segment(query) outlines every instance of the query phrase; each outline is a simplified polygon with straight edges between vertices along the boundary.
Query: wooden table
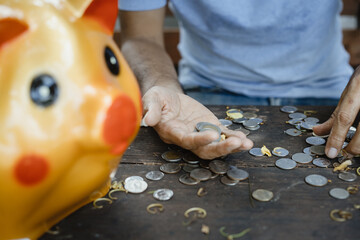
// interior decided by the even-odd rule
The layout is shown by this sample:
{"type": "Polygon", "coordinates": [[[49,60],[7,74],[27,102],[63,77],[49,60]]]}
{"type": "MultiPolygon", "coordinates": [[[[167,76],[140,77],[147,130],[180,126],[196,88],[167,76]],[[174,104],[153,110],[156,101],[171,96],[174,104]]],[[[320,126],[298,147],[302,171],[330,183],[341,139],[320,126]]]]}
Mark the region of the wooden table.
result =
{"type": "MultiPolygon", "coordinates": [[[[175,174],[168,174],[160,181],[147,181],[149,186],[144,194],[116,193],[117,199],[110,205],[105,203],[103,209],[94,209],[92,204],[83,207],[62,221],[57,225],[60,231],[58,235],[45,234],[41,239],[45,240],[50,239],[158,239],[227,239],[218,232],[221,227],[225,227],[225,233],[238,233],[248,228],[252,228],[242,239],[360,239],[360,210],[354,209],[354,204],[360,204],[360,191],[345,200],[338,200],[329,196],[329,190],[335,187],[347,188],[349,186],[360,185],[360,177],[354,182],[345,182],[339,179],[331,168],[318,168],[311,164],[299,164],[296,169],[286,171],[277,168],[273,164],[279,157],[253,157],[247,151],[226,156],[225,161],[247,171],[250,175],[249,180],[241,182],[235,186],[226,186],[219,181],[219,177],[193,186],[187,186],[180,183],[178,179],[182,172],[175,174]],[[146,207],[152,203],[159,203],[149,192],[161,188],[171,188],[175,193],[171,200],[162,202],[165,210],[161,213],[153,215],[146,212],[146,207]],[[184,217],[184,212],[191,207],[201,207],[207,211],[207,217],[203,219],[198,219],[186,226],[182,224],[189,220],[184,217]],[[306,176],[317,172],[332,181],[323,187],[314,187],[303,182],[306,176]],[[345,222],[336,222],[330,219],[329,214],[332,209],[347,209],[352,212],[353,218],[345,222]],[[251,198],[249,193],[260,188],[271,190],[274,194],[274,198],[269,202],[260,202],[251,198]],[[197,191],[201,186],[209,193],[202,197],[197,197],[197,191]],[[210,235],[205,235],[200,231],[203,224],[207,225],[210,229],[210,235]]],[[[127,176],[138,175],[144,177],[149,170],[158,170],[160,165],[164,163],[160,155],[170,147],[161,141],[154,130],[150,128],[142,128],[137,138],[126,152],[118,169],[117,178],[123,181],[127,176]]],[[[244,110],[257,111],[258,116],[264,119],[264,123],[259,130],[251,132],[249,136],[255,143],[255,147],[261,147],[265,145],[270,149],[281,146],[289,150],[290,155],[301,151],[309,145],[304,140],[312,133],[306,133],[298,137],[294,137],[284,134],[284,130],[292,127],[284,122],[288,119],[288,114],[280,112],[278,107],[240,107],[244,110]]],[[[319,118],[321,122],[325,121],[332,112],[333,107],[314,107],[301,107],[302,110],[315,110],[319,112],[312,116],[319,118]]],[[[226,106],[215,106],[209,108],[220,118],[225,118],[226,106]]]]}

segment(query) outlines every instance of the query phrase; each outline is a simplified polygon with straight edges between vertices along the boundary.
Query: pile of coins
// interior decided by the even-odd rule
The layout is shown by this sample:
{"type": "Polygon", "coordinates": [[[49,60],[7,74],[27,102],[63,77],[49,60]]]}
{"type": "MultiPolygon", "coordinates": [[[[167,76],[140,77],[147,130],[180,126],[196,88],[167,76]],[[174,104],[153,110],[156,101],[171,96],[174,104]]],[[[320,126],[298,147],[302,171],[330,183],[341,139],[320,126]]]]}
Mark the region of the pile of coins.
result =
{"type": "MultiPolygon", "coordinates": [[[[263,119],[258,118],[257,114],[252,112],[244,112],[239,109],[230,109],[226,111],[227,119],[220,119],[220,122],[225,126],[230,126],[231,122],[237,124],[242,124],[245,129],[252,131],[258,130],[260,128],[260,124],[263,123],[263,119]]],[[[245,134],[247,135],[250,133],[245,131],[245,134]]]]}

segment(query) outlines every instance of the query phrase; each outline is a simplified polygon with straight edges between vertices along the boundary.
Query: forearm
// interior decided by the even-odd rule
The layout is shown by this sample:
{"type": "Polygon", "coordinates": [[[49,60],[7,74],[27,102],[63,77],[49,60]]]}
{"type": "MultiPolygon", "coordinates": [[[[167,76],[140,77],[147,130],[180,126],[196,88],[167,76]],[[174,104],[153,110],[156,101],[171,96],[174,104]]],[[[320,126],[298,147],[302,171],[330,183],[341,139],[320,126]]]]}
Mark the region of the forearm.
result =
{"type": "Polygon", "coordinates": [[[175,69],[171,59],[165,51],[163,47],[154,42],[141,38],[131,38],[133,39],[128,39],[123,43],[121,48],[124,56],[128,62],[138,80],[143,96],[152,86],[162,86],[177,92],[183,92],[179,83],[175,69]]]}

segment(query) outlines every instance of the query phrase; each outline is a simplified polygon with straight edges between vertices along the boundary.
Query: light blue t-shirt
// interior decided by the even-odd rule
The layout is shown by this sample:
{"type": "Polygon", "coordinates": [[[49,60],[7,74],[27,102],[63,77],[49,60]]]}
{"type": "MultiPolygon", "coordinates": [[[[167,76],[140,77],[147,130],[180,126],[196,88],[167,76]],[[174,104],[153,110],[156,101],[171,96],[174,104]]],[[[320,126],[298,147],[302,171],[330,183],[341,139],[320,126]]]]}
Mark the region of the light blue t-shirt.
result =
{"type": "MultiPolygon", "coordinates": [[[[348,63],[349,57],[342,44],[342,32],[340,22],[340,14],[342,7],[342,0],[229,0],[170,0],[171,8],[179,21],[180,29],[180,43],[178,47],[182,56],[179,67],[179,79],[185,89],[198,86],[207,87],[218,87],[236,93],[257,97],[298,97],[339,98],[353,71],[348,63]]],[[[166,4],[166,0],[119,0],[119,9],[133,11],[154,9],[162,7],[166,4]]]]}

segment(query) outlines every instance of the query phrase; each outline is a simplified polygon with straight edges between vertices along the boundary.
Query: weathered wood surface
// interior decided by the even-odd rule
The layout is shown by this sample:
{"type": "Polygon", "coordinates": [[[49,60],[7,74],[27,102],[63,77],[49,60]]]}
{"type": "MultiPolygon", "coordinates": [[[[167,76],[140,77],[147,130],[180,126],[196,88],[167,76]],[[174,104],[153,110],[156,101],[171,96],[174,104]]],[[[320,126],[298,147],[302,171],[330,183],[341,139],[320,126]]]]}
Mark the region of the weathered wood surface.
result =
{"type": "MultiPolygon", "coordinates": [[[[114,193],[120,198],[110,205],[105,204],[102,209],[94,209],[92,204],[85,206],[62,221],[58,225],[61,234],[55,235],[45,234],[41,240],[80,239],[227,239],[219,234],[219,228],[226,227],[226,232],[237,233],[247,228],[252,229],[241,239],[360,239],[360,210],[354,210],[354,204],[360,204],[360,192],[344,200],[337,200],[329,196],[329,190],[335,187],[345,188],[349,186],[360,185],[360,178],[351,183],[341,181],[331,168],[326,169],[318,168],[310,164],[304,164],[291,171],[280,170],[273,165],[278,157],[252,157],[247,151],[230,155],[224,160],[232,164],[242,168],[250,173],[249,181],[240,182],[237,186],[224,186],[218,178],[192,186],[187,186],[180,183],[178,179],[183,172],[175,174],[168,174],[160,181],[153,182],[147,180],[149,187],[144,194],[136,194],[114,193]],[[161,202],[164,206],[164,212],[154,215],[148,213],[145,208],[152,203],[160,203],[147,192],[160,188],[171,188],[174,192],[174,197],[169,201],[161,202]],[[185,211],[192,207],[201,207],[207,211],[207,217],[203,219],[198,219],[188,226],[184,226],[183,222],[188,220],[183,215],[185,211]],[[251,199],[249,193],[258,188],[270,189],[275,195],[272,201],[264,203],[251,199]],[[332,181],[324,187],[313,187],[306,184],[303,180],[308,174],[318,173],[332,181]],[[329,218],[330,211],[337,208],[352,211],[353,218],[343,223],[335,222],[329,218]],[[199,198],[196,193],[200,187],[204,187],[208,194],[199,198]],[[210,227],[210,234],[206,235],[201,232],[202,223],[210,227]]],[[[158,170],[163,161],[160,155],[170,147],[163,143],[151,128],[143,128],[134,142],[124,155],[117,174],[117,179],[124,180],[127,176],[138,175],[144,177],[149,170],[158,170]]],[[[288,118],[287,114],[279,112],[279,107],[257,107],[259,116],[264,118],[265,122],[259,130],[252,132],[249,136],[255,143],[255,147],[265,145],[270,149],[280,146],[288,149],[291,155],[298,152],[308,146],[305,141],[307,134],[297,137],[287,136],[282,132],[291,126],[284,123],[288,118]]],[[[303,110],[315,110],[319,112],[313,116],[325,121],[332,111],[333,107],[307,107],[303,110]]],[[[225,117],[225,106],[217,106],[210,109],[220,118],[225,117]]]]}

